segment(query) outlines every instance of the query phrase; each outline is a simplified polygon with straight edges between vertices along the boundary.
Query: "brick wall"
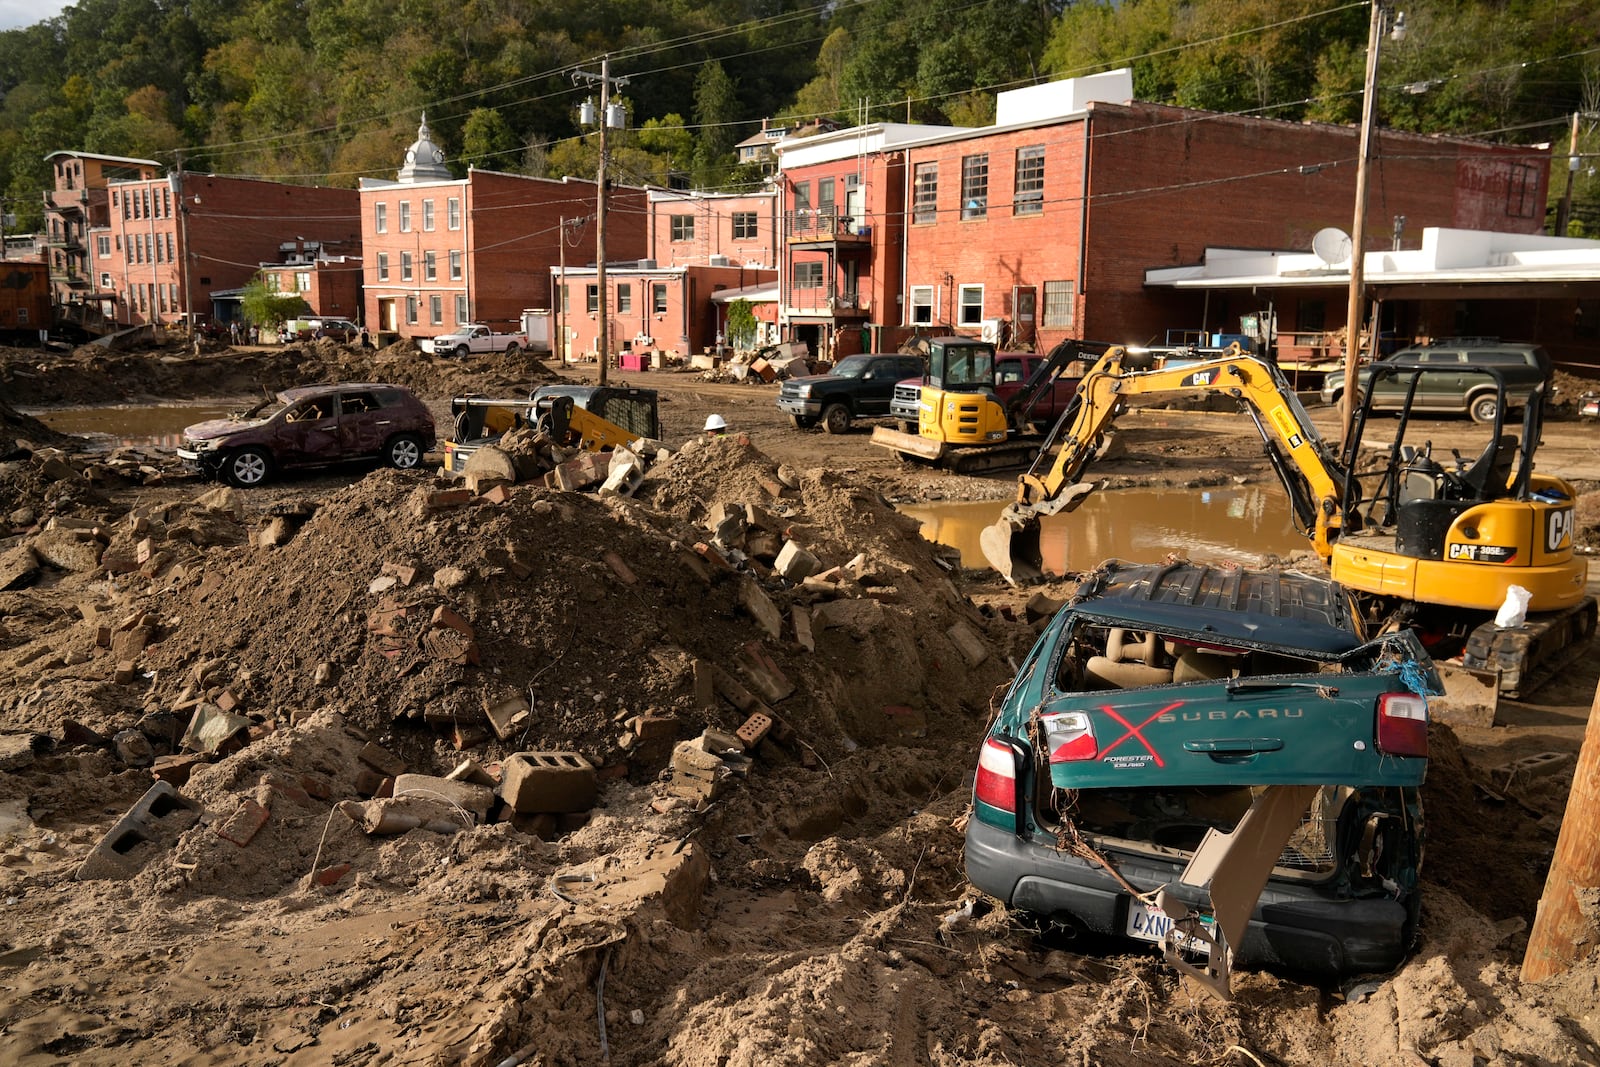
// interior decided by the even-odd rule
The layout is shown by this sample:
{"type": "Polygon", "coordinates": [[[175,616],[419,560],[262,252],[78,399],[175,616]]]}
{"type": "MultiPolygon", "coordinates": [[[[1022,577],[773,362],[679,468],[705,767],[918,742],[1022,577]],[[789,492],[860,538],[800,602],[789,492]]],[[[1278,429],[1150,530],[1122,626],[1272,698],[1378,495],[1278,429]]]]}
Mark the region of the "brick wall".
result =
{"type": "Polygon", "coordinates": [[[649,252],[644,258],[654,259],[659,266],[708,265],[710,256],[725,255],[731,263],[754,267],[771,267],[778,261],[778,197],[775,192],[741,197],[684,193],[653,193],[650,198],[649,252]],[[674,217],[691,220],[675,226],[674,217]],[[736,237],[735,222],[739,222],[742,234],[736,237]]]}

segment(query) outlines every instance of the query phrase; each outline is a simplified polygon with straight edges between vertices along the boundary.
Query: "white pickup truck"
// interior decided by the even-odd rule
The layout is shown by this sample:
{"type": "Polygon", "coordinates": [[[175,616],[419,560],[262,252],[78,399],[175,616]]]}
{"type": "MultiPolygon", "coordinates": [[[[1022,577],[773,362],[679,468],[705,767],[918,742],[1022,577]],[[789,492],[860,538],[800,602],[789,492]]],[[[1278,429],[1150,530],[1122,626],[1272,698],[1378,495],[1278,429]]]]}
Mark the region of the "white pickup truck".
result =
{"type": "Polygon", "coordinates": [[[434,355],[463,357],[469,354],[502,352],[515,353],[527,345],[526,333],[520,332],[496,333],[486,324],[468,323],[449,333],[420,341],[419,346],[422,350],[434,355]]]}

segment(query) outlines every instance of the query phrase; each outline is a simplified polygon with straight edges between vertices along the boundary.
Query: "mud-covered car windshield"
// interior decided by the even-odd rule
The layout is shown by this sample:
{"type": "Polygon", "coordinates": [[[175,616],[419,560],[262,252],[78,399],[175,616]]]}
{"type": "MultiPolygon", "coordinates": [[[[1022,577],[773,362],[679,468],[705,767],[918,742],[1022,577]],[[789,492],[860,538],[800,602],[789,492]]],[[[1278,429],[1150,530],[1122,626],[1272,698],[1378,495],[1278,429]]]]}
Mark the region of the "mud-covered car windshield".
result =
{"type": "Polygon", "coordinates": [[[264,420],[272,418],[287,407],[288,403],[280,396],[274,396],[260,401],[235,416],[236,418],[252,420],[264,420]]]}

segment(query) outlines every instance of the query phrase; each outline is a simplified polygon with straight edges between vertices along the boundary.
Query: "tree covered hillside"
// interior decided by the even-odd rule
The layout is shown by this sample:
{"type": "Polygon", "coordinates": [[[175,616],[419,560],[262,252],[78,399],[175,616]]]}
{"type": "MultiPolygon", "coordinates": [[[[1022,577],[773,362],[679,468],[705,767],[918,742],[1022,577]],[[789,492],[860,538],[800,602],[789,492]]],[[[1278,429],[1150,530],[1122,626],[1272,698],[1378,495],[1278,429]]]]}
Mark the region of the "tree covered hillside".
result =
{"type": "MultiPolygon", "coordinates": [[[[363,176],[391,177],[423,111],[458,174],[469,166],[549,176],[591,173],[596,147],[577,124],[577,105],[593,90],[573,72],[596,72],[607,53],[631,127],[615,141],[616,180],[664,184],[677,173],[706,188],[746,188],[761,176],[736,164],[733,148],[764,120],[883,120],[975,125],[992,120],[996,90],[1131,65],[1140,98],[1215,110],[1330,122],[1358,121],[1370,7],[1340,0],[1123,0],[1119,3],[1006,0],[693,0],[81,0],[57,18],[0,34],[0,188],[21,229],[36,228],[49,173],[42,157],[61,148],[153,159],[191,169],[347,187],[363,176]]],[[[1383,43],[1379,122],[1387,126],[1521,143],[1553,142],[1563,162],[1573,113],[1595,112],[1579,124],[1584,158],[1575,176],[1580,232],[1600,236],[1600,36],[1600,7],[1591,0],[1422,0],[1406,9],[1407,37],[1383,43]]],[[[1566,169],[1557,164],[1551,196],[1566,188],[1566,169]]]]}

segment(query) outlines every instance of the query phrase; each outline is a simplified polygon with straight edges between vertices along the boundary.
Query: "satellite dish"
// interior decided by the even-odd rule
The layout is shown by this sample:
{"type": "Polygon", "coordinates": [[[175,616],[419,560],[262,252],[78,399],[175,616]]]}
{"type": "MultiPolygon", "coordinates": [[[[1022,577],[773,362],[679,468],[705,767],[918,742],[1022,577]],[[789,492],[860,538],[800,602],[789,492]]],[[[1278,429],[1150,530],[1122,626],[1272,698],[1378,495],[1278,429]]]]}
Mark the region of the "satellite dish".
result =
{"type": "Polygon", "coordinates": [[[1337,227],[1328,227],[1320,230],[1313,236],[1312,247],[1314,253],[1329,267],[1348,262],[1351,257],[1352,242],[1350,236],[1337,227]]]}

